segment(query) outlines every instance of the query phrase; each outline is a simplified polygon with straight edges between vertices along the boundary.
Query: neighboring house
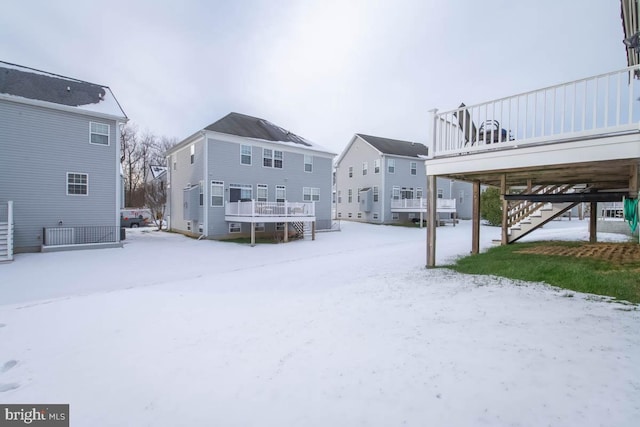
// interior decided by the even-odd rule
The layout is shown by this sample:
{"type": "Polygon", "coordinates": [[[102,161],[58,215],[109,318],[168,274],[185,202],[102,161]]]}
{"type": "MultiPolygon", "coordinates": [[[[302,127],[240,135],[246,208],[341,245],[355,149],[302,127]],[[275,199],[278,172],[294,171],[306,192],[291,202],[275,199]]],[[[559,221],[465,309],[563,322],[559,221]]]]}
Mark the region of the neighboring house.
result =
{"type": "Polygon", "coordinates": [[[119,142],[120,126],[128,119],[108,87],[0,61],[0,183],[0,259],[10,259],[11,253],[47,250],[57,246],[74,247],[80,244],[84,247],[120,245],[119,230],[120,180],[119,142]],[[7,237],[11,225],[7,225],[9,217],[13,218],[13,234],[7,237]]]}
{"type": "Polygon", "coordinates": [[[224,239],[260,235],[287,240],[290,234],[304,234],[331,228],[331,190],[333,153],[266,120],[237,113],[231,113],[189,137],[167,151],[168,173],[167,177],[169,226],[171,230],[212,239],[224,239]]]}
{"type": "MultiPolygon", "coordinates": [[[[336,197],[336,218],[374,223],[389,223],[419,221],[426,213],[426,176],[424,160],[428,153],[425,145],[418,143],[360,134],[355,134],[337,161],[335,177],[336,197]]],[[[470,217],[470,185],[465,183],[442,179],[438,181],[438,211],[441,219],[449,219],[458,211],[458,217],[466,218],[470,217]]]]}

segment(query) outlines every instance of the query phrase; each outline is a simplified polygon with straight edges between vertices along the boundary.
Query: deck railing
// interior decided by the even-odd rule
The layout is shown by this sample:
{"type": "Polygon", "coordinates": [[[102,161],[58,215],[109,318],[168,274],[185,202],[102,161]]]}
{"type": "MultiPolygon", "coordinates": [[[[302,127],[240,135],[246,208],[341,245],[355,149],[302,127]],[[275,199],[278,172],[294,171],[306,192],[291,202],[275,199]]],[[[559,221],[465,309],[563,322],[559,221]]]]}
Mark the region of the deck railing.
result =
{"type": "MultiPolygon", "coordinates": [[[[407,199],[391,200],[391,209],[427,209],[427,198],[420,198],[418,199],[407,199]]],[[[446,211],[455,211],[456,207],[456,199],[450,199],[438,198],[437,203],[436,210],[445,212],[446,211]]]]}
{"type": "Polygon", "coordinates": [[[225,215],[230,216],[263,217],[306,217],[315,216],[315,202],[265,202],[252,200],[252,201],[227,202],[225,208],[225,215]]]}
{"type": "Polygon", "coordinates": [[[81,245],[86,244],[115,243],[120,241],[120,226],[86,226],[72,227],[62,226],[60,227],[47,227],[43,228],[43,246],[50,246],[81,245]]]}
{"type": "Polygon", "coordinates": [[[474,105],[462,106],[453,110],[440,113],[432,109],[432,134],[430,140],[429,157],[436,157],[465,154],[503,148],[511,148],[531,144],[541,144],[627,132],[637,131],[640,120],[640,81],[633,76],[640,70],[639,65],[621,70],[474,105]]]}
{"type": "Polygon", "coordinates": [[[13,208],[13,201],[8,201],[0,204],[0,261],[9,261],[13,260],[13,241],[14,231],[13,208]]]}

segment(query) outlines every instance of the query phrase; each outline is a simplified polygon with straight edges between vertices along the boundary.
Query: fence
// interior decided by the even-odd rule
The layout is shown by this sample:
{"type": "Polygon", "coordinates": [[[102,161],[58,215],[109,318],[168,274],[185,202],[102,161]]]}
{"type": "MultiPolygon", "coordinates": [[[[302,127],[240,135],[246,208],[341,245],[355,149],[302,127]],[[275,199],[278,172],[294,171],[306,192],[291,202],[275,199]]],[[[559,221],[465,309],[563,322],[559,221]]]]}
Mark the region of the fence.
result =
{"type": "Polygon", "coordinates": [[[116,243],[120,241],[120,226],[80,226],[78,227],[52,227],[43,229],[43,235],[44,237],[43,244],[45,246],[80,245],[87,244],[112,243],[116,243]]]}

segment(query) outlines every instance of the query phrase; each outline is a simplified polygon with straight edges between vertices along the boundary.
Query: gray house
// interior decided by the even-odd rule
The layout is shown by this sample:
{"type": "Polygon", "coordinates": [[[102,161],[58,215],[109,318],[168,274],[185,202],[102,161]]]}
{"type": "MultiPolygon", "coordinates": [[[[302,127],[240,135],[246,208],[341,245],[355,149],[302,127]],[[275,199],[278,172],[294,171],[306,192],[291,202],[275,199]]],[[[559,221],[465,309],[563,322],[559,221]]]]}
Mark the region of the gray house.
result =
{"type": "Polygon", "coordinates": [[[315,235],[315,230],[331,229],[331,197],[332,163],[335,154],[266,120],[237,113],[231,113],[192,135],[167,151],[167,176],[169,229],[183,233],[213,239],[224,239],[251,236],[253,242],[256,235],[288,240],[291,235],[315,235]]]}
{"type": "Polygon", "coordinates": [[[99,247],[120,245],[119,231],[120,170],[119,165],[119,145],[120,125],[128,119],[108,87],[0,61],[0,183],[0,260],[11,260],[13,253],[77,247],[99,247]]]}
{"type": "MultiPolygon", "coordinates": [[[[424,160],[427,155],[427,147],[418,143],[361,134],[355,134],[337,161],[335,174],[336,198],[336,218],[373,223],[396,223],[413,221],[417,222],[424,218],[426,213],[426,174],[424,160]]],[[[441,219],[450,219],[456,217],[467,218],[471,216],[470,184],[443,179],[438,181],[438,203],[437,210],[441,219]]]]}

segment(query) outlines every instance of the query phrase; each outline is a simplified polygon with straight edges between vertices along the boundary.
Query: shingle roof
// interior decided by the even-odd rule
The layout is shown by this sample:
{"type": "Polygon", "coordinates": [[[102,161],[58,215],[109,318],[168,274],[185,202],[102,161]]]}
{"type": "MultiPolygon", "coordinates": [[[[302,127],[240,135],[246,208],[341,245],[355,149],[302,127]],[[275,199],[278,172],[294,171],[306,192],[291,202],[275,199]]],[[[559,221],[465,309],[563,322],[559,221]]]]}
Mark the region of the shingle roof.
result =
{"type": "Polygon", "coordinates": [[[356,134],[382,153],[387,154],[410,157],[428,156],[428,148],[424,145],[420,143],[385,138],[361,134],[356,134]]]}
{"type": "Polygon", "coordinates": [[[213,123],[204,129],[228,134],[271,141],[289,142],[309,147],[313,145],[303,138],[276,125],[266,120],[233,112],[213,123]]]}
{"type": "Polygon", "coordinates": [[[76,107],[83,110],[97,112],[122,117],[127,117],[108,87],[83,81],[0,61],[0,94],[34,100],[47,102],[70,107],[76,107]]]}

